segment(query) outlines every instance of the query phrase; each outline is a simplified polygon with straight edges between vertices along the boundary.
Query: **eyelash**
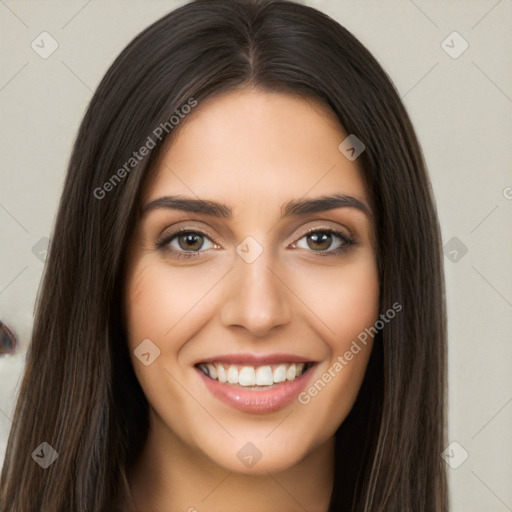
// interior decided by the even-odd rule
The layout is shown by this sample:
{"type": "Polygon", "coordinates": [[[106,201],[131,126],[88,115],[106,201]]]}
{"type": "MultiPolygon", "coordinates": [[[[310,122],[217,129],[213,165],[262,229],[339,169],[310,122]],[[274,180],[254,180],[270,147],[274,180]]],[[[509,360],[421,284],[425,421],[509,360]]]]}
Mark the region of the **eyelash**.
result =
{"type": "MultiPolygon", "coordinates": [[[[157,249],[166,251],[174,257],[187,259],[197,257],[197,255],[205,251],[172,251],[166,248],[167,246],[172,240],[178,236],[186,234],[196,234],[207,238],[214,244],[219,245],[209,235],[199,230],[193,230],[184,228],[168,236],[165,236],[159,239],[156,243],[157,249]]],[[[310,251],[322,257],[335,257],[340,255],[347,250],[350,246],[355,244],[355,241],[344,233],[330,228],[313,228],[302,235],[297,242],[310,235],[319,233],[333,235],[337,236],[343,243],[340,247],[326,251],[310,251]]]]}

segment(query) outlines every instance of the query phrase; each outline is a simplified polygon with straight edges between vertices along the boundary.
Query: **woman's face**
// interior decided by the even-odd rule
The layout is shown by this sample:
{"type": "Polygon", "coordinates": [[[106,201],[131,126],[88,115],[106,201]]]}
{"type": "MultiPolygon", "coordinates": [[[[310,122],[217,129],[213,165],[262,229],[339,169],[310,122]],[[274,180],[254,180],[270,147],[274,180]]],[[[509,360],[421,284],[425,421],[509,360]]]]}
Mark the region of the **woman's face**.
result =
{"type": "Polygon", "coordinates": [[[369,199],[357,161],[350,161],[337,148],[347,136],[329,110],[321,104],[280,93],[266,93],[253,89],[228,93],[198,107],[183,121],[177,136],[158,162],[156,173],[145,190],[142,215],[135,228],[130,244],[125,297],[125,309],[129,347],[135,372],[150,405],[151,435],[156,436],[163,450],[168,447],[208,459],[230,471],[260,473],[290,468],[330,440],[351,409],[361,384],[372,347],[372,338],[366,335],[366,346],[357,337],[377,321],[379,289],[369,199]],[[340,201],[317,202],[319,198],[336,195],[340,201]]]}

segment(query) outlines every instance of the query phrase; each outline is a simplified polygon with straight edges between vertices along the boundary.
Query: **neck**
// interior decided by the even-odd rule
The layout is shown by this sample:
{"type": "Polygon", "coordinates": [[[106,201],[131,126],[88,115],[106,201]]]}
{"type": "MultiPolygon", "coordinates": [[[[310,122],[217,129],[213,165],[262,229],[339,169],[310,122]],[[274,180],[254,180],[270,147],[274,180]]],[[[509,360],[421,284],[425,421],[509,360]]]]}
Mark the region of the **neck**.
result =
{"type": "Polygon", "coordinates": [[[327,512],[332,491],[334,476],[334,436],[317,447],[296,465],[285,470],[273,473],[255,474],[236,473],[218,465],[205,455],[182,441],[151,413],[149,434],[141,456],[128,475],[128,479],[136,512],[220,512],[228,510],[236,510],[246,512],[274,512],[281,509],[290,512],[327,512]]]}

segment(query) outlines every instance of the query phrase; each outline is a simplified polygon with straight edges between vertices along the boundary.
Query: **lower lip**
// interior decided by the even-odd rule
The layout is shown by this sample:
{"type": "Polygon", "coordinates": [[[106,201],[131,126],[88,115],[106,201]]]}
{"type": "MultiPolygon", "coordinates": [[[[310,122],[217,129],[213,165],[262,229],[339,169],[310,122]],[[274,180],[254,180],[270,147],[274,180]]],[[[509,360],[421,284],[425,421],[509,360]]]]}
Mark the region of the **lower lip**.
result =
{"type": "Polygon", "coordinates": [[[226,404],[238,409],[243,412],[257,414],[265,414],[277,411],[285,407],[293,401],[306,386],[312,375],[314,365],[304,373],[292,381],[286,381],[280,384],[275,388],[267,390],[246,390],[226,383],[222,383],[207,376],[200,369],[195,368],[211,393],[226,404]]]}

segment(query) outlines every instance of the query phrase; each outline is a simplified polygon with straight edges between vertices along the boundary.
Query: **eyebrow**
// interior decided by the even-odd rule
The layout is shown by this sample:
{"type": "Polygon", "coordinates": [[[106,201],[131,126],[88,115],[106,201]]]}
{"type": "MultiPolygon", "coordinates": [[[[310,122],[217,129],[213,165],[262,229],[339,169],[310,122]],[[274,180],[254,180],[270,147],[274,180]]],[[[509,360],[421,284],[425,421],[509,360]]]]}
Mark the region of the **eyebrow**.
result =
{"type": "MultiPolygon", "coordinates": [[[[354,208],[359,210],[371,217],[372,213],[368,204],[364,201],[353,196],[342,194],[336,194],[332,195],[326,195],[311,199],[292,200],[284,204],[281,208],[282,216],[287,217],[321,212],[338,208],[354,208]]],[[[165,196],[154,200],[145,205],[142,210],[142,215],[157,209],[175,209],[189,212],[198,213],[220,218],[232,219],[232,209],[227,205],[210,200],[190,198],[183,196],[165,196]]]]}

